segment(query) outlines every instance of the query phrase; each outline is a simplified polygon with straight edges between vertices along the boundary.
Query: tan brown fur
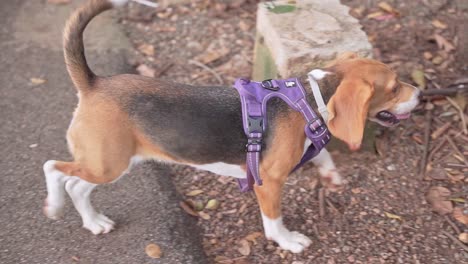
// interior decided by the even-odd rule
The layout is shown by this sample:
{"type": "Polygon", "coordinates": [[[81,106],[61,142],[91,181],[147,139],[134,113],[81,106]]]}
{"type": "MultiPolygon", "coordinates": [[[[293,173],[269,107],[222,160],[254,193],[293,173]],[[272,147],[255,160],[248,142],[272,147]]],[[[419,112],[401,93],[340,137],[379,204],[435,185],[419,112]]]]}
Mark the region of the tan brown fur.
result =
{"type": "Polygon", "coordinates": [[[263,186],[255,186],[255,191],[262,213],[272,219],[277,219],[281,214],[281,198],[282,188],[287,178],[291,171],[301,158],[306,135],[303,132],[305,122],[301,114],[292,111],[291,114],[280,120],[275,134],[273,140],[274,143],[265,154],[262,160],[260,171],[263,181],[263,186]]]}
{"type": "MultiPolygon", "coordinates": [[[[82,39],[82,34],[88,22],[99,13],[112,7],[107,0],[89,0],[84,6],[76,11],[67,23],[64,33],[64,51],[67,68],[79,95],[79,102],[67,133],[67,141],[74,160],[70,162],[58,161],[46,162],[44,169],[50,178],[56,177],[55,172],[49,168],[50,164],[67,176],[76,176],[89,183],[100,184],[116,181],[131,165],[132,158],[138,157],[185,164],[208,164],[215,161],[238,165],[245,171],[243,146],[244,138],[240,113],[241,109],[238,95],[230,88],[214,90],[210,87],[196,87],[127,74],[103,78],[94,75],[86,63],[82,39]],[[219,157],[226,153],[234,153],[238,156],[225,156],[223,161],[219,157]],[[239,126],[226,126],[228,118],[237,122],[229,122],[239,126]],[[183,139],[190,139],[183,144],[177,145],[183,139]],[[219,147],[221,141],[225,149],[219,147]],[[194,158],[207,157],[203,160],[194,158]],[[199,143],[195,148],[193,143],[199,143]]],[[[398,80],[395,74],[385,65],[376,61],[360,58],[355,53],[347,53],[337,58],[326,70],[332,77],[322,80],[330,86],[324,89],[331,94],[324,94],[330,114],[328,126],[333,135],[346,142],[353,150],[359,148],[363,136],[364,124],[368,118],[373,117],[381,110],[391,109],[400,102],[404,102],[414,95],[413,87],[398,80]]],[[[274,106],[272,119],[265,138],[268,145],[262,153],[260,168],[263,185],[254,187],[262,213],[269,219],[278,219],[281,215],[281,198],[282,188],[288,176],[303,154],[306,137],[304,131],[305,121],[300,113],[274,106]]],[[[109,232],[110,228],[92,229],[94,233],[109,232]]],[[[321,174],[331,179],[333,175],[331,170],[321,174]]],[[[53,182],[52,187],[56,188],[58,184],[53,182]]]]}

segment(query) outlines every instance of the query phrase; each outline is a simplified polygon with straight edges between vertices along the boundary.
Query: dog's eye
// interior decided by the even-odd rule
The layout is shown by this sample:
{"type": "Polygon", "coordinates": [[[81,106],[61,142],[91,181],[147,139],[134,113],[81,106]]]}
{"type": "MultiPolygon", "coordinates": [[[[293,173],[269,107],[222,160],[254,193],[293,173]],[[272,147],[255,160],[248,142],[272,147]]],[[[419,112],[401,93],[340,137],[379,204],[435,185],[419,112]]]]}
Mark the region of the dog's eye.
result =
{"type": "Polygon", "coordinates": [[[399,87],[399,84],[396,84],[392,89],[392,93],[397,93],[399,89],[400,85],[399,87]]]}

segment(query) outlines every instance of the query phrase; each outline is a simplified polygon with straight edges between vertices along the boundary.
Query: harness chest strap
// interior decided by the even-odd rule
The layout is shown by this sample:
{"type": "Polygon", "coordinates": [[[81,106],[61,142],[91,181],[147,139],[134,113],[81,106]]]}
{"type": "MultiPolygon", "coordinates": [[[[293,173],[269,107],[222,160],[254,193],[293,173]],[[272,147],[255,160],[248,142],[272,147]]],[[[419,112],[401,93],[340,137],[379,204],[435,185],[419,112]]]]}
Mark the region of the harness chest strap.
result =
{"type": "Polygon", "coordinates": [[[262,139],[267,126],[266,107],[268,100],[274,97],[279,97],[295,110],[301,112],[307,122],[305,129],[306,136],[311,140],[311,144],[303,156],[299,164],[297,164],[293,171],[318,154],[330,140],[330,134],[321,119],[317,116],[308,103],[306,99],[306,94],[302,85],[297,78],[292,78],[283,80],[266,80],[262,82],[255,82],[244,79],[237,79],[234,86],[239,93],[241,101],[243,123],[244,131],[248,139],[246,147],[247,153],[246,161],[247,175],[247,179],[237,179],[242,192],[253,190],[253,184],[262,185],[262,181],[259,174],[260,154],[262,150],[262,139]]]}

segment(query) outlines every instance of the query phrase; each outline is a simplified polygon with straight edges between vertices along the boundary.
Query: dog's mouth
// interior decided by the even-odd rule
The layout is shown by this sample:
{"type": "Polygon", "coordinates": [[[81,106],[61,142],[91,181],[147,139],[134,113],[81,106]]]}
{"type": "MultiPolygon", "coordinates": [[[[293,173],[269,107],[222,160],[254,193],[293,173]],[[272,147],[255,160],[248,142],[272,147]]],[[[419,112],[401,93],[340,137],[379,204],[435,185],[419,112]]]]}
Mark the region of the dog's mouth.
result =
{"type": "Polygon", "coordinates": [[[377,113],[374,121],[378,123],[383,126],[390,127],[396,126],[401,120],[408,119],[412,113],[395,114],[385,110],[377,113]]]}

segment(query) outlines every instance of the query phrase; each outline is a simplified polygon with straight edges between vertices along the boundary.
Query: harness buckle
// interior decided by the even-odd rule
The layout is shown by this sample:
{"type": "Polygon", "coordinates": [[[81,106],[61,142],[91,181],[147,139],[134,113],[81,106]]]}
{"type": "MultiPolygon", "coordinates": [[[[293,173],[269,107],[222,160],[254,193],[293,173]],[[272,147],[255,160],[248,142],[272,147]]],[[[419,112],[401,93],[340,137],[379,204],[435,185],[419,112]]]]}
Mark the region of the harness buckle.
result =
{"type": "Polygon", "coordinates": [[[310,121],[309,121],[307,125],[311,132],[314,137],[317,137],[321,135],[327,129],[325,123],[319,118],[321,117],[315,117],[315,118],[310,121]]]}
{"type": "Polygon", "coordinates": [[[249,137],[248,142],[246,145],[246,151],[249,152],[260,152],[262,148],[262,138],[250,138],[249,137]]]}
{"type": "Polygon", "coordinates": [[[261,84],[263,88],[274,91],[278,91],[280,89],[279,87],[275,87],[273,84],[272,79],[268,79],[263,81],[262,82],[261,84]]]}
{"type": "Polygon", "coordinates": [[[261,116],[257,117],[253,116],[248,116],[248,132],[251,133],[262,133],[263,131],[263,117],[261,116]]]}

